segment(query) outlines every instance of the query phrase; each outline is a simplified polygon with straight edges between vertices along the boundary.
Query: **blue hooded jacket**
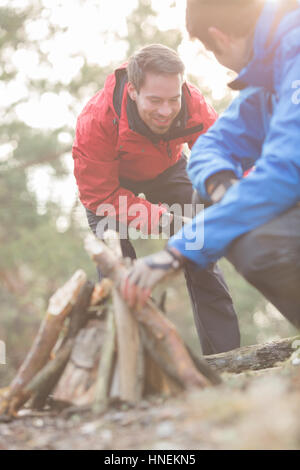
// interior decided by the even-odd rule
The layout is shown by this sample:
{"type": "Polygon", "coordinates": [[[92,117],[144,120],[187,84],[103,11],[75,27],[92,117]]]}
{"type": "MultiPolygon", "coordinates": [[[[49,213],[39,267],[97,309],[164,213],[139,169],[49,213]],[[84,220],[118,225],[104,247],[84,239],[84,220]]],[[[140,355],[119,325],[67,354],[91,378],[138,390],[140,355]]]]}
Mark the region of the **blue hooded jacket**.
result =
{"type": "Polygon", "coordinates": [[[205,187],[205,182],[212,174],[225,170],[232,170],[240,180],[229,189],[221,201],[202,212],[173,237],[169,240],[169,245],[178,249],[183,255],[204,268],[224,255],[232,242],[238,237],[266,223],[296,204],[300,199],[300,0],[295,1],[295,7],[282,11],[283,7],[292,2],[285,1],[278,4],[267,1],[257,23],[254,38],[253,57],[232,85],[233,88],[244,88],[225,112],[206,134],[199,138],[193,148],[188,167],[189,176],[195,189],[205,198],[209,200],[205,187]],[[193,243],[203,228],[204,215],[204,238],[202,249],[199,243],[193,243]],[[255,170],[242,180],[243,172],[255,164],[255,170]]]}

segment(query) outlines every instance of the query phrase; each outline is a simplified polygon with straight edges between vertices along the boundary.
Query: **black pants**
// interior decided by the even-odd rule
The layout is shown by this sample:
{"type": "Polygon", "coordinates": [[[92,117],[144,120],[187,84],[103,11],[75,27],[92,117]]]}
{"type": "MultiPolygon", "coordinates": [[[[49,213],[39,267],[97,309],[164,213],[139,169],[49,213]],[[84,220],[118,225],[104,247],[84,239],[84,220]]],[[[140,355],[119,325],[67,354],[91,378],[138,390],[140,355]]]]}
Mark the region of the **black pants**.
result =
{"type": "MultiPolygon", "coordinates": [[[[221,272],[217,265],[205,270],[200,270],[194,263],[188,263],[185,272],[188,290],[192,303],[195,322],[202,349],[203,354],[207,355],[230,350],[240,346],[240,336],[237,318],[229,291],[221,272]]],[[[176,203],[182,205],[191,204],[193,191],[192,185],[186,172],[186,160],[184,156],[175,164],[153,180],[141,181],[137,182],[128,180],[121,180],[121,185],[135,194],[144,193],[148,201],[156,204],[160,202],[170,206],[176,203]]],[[[136,254],[132,245],[128,239],[122,239],[121,244],[123,256],[135,258],[136,254]]],[[[88,222],[95,235],[98,222],[102,219],[87,209],[88,222]]]]}
{"type": "Polygon", "coordinates": [[[264,225],[244,235],[235,241],[231,246],[227,256],[229,260],[242,275],[266,297],[295,327],[300,328],[300,207],[296,206],[264,225]]]}

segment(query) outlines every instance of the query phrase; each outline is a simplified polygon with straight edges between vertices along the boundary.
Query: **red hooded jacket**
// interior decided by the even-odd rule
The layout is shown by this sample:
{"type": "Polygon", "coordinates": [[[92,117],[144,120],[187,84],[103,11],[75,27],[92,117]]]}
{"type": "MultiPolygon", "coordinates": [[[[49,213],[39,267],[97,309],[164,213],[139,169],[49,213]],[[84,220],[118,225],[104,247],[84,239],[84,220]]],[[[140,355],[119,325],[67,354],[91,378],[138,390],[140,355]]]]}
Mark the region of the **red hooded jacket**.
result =
{"type": "Polygon", "coordinates": [[[173,135],[171,139],[166,141],[162,139],[157,143],[153,143],[150,139],[130,129],[128,122],[127,109],[127,84],[125,84],[121,100],[119,113],[115,106],[114,93],[117,83],[117,73],[126,69],[124,65],[107,77],[104,87],[87,104],[77,119],[76,134],[72,151],[74,162],[74,172],[78,187],[80,200],[84,206],[99,215],[103,215],[101,206],[109,204],[113,206],[117,216],[121,220],[127,217],[128,224],[136,217],[128,215],[128,211],[133,204],[140,203],[147,209],[147,227],[154,227],[165,210],[162,206],[154,205],[144,199],[137,197],[130,191],[120,186],[119,177],[137,181],[150,180],[156,177],[178,161],[182,154],[183,143],[188,143],[190,149],[199,135],[205,132],[217,120],[217,115],[211,106],[206,103],[204,98],[197,88],[187,82],[183,83],[183,91],[187,112],[187,117],[184,128],[179,130],[177,135],[173,135]],[[127,196],[127,204],[125,208],[119,204],[119,196],[127,196]]]}

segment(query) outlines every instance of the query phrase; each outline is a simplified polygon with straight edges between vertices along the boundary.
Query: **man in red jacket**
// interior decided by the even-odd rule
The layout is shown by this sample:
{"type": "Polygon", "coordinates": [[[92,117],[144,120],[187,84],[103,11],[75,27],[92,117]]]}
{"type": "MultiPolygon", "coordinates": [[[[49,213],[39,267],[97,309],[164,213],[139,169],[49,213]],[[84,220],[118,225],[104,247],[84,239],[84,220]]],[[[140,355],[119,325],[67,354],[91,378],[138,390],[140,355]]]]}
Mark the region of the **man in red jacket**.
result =
{"type": "MultiPolygon", "coordinates": [[[[121,234],[122,256],[137,257],[127,235],[127,228],[132,226],[151,236],[166,230],[166,219],[169,235],[173,234],[180,217],[166,209],[162,204],[179,208],[191,209],[193,189],[186,172],[186,158],[183,153],[183,144],[187,143],[191,149],[198,136],[206,131],[217,119],[217,114],[205,101],[198,89],[183,80],[184,66],[176,52],[162,45],[150,45],[140,50],[124,65],[107,77],[104,87],[87,104],[78,118],[73,148],[74,170],[79,190],[80,199],[87,211],[88,223],[98,237],[103,237],[103,232],[112,221],[121,234]],[[141,192],[146,198],[138,197],[141,192]]],[[[215,264],[202,272],[192,263],[186,265],[185,274],[192,303],[196,326],[204,354],[212,354],[236,348],[240,345],[239,329],[231,297],[219,268],[215,264]]],[[[184,214],[191,217],[192,213],[185,210],[184,214]]]]}

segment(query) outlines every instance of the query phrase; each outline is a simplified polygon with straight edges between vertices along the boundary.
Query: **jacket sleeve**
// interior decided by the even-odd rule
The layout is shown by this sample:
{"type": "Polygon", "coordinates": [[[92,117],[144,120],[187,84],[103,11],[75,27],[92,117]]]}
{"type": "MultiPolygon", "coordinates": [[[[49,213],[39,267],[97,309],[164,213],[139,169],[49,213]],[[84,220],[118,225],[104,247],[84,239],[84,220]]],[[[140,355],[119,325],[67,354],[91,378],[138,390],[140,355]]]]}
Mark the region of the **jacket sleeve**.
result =
{"type": "Polygon", "coordinates": [[[214,174],[225,170],[234,172],[237,178],[241,178],[244,172],[253,166],[254,161],[260,156],[263,141],[265,137],[265,126],[263,114],[260,111],[262,107],[262,101],[266,100],[265,94],[259,88],[251,88],[242,91],[225,112],[208,131],[207,133],[199,137],[192,150],[188,166],[188,173],[194,187],[203,198],[208,198],[205,184],[207,179],[214,174]]]}
{"type": "Polygon", "coordinates": [[[91,109],[89,108],[78,117],[75,138],[72,151],[74,162],[74,174],[78,187],[80,200],[85,207],[100,216],[116,217],[116,220],[127,226],[134,220],[138,222],[135,228],[150,234],[156,227],[161,214],[165,212],[165,207],[152,204],[147,200],[137,197],[131,192],[120,186],[119,179],[119,162],[116,148],[117,130],[113,124],[113,115],[103,120],[111,123],[111,127],[104,126],[91,109]]]}
{"type": "MultiPolygon", "coordinates": [[[[292,98],[295,91],[292,86],[299,76],[300,64],[300,49],[297,44],[295,53],[282,51],[282,60],[279,66],[281,76],[279,81],[280,85],[277,90],[278,100],[273,113],[267,135],[262,147],[261,158],[257,161],[255,169],[248,177],[241,180],[229,189],[221,202],[200,213],[191,223],[187,225],[170,240],[170,245],[176,247],[183,255],[196,263],[203,268],[223,256],[234,239],[266,223],[295,205],[300,199],[300,105],[292,98]],[[187,245],[187,241],[195,241],[195,236],[199,231],[203,231],[202,244],[187,245]]],[[[228,134],[231,142],[233,142],[232,136],[228,134]]]]}

